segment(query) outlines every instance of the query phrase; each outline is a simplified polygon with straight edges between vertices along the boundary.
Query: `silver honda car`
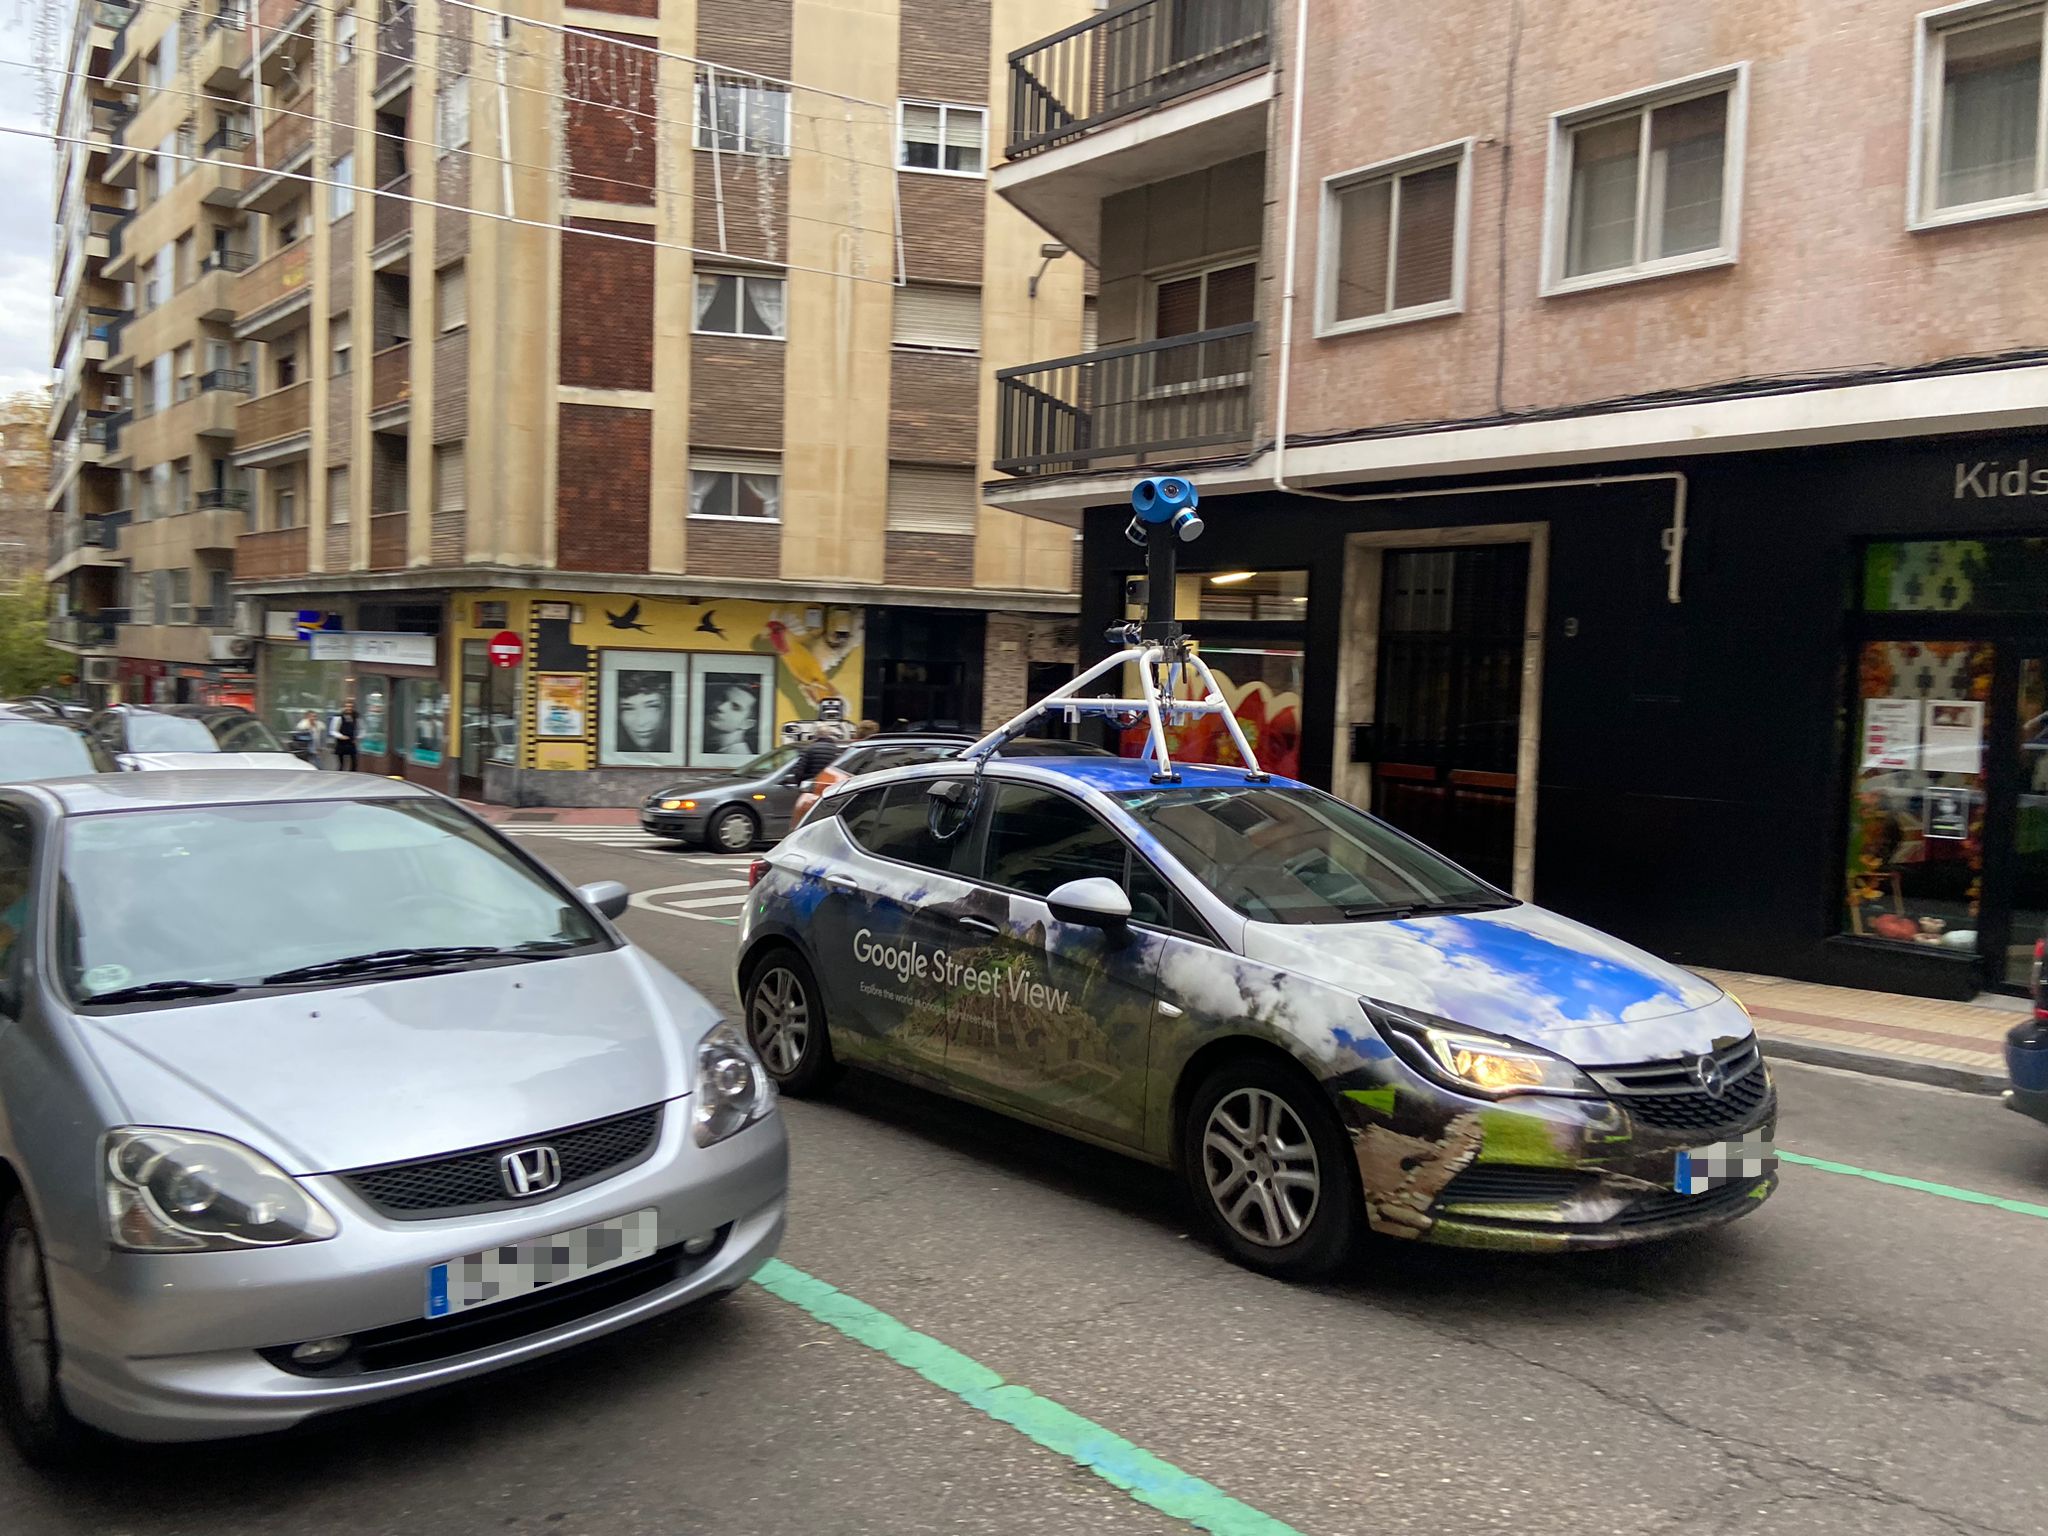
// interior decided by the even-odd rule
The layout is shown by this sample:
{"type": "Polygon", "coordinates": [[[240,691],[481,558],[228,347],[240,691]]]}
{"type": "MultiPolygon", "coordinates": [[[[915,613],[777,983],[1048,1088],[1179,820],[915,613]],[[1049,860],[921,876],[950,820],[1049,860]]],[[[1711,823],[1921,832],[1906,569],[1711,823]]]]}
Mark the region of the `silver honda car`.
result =
{"type": "Polygon", "coordinates": [[[527,1361],[738,1286],[772,1255],[783,1232],[788,1150],[770,1082],[742,1033],[611,927],[628,896],[615,882],[572,891],[451,801],[373,777],[217,770],[61,780],[0,790],[0,1414],[30,1459],[60,1458],[91,1426],[135,1439],[187,1440],[263,1431],[527,1361]]]}

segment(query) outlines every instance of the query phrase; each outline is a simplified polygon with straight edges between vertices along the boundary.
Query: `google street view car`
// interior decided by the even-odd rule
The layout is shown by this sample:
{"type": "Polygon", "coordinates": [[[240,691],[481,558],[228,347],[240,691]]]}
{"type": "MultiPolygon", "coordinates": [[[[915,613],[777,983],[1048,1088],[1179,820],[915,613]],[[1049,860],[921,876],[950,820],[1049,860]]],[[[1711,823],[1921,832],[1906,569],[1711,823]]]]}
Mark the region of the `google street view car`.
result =
{"type": "MultiPolygon", "coordinates": [[[[1713,1227],[1754,1210],[1776,1187],[1776,1091],[1740,1003],[1691,973],[1489,885],[1389,826],[1310,786],[1264,774],[1201,657],[1157,607],[1112,656],[954,760],[899,769],[842,784],[756,868],[736,955],[747,1030],[772,1075],[792,1095],[822,1090],[839,1062],[855,1062],[1179,1170],[1205,1223],[1225,1250],[1254,1269],[1297,1278],[1328,1272],[1366,1231],[1445,1244],[1524,1251],[1608,1247],[1713,1227]],[[1148,758],[1001,758],[998,747],[1044,712],[1138,716],[1151,730],[1148,758]],[[1217,714],[1245,767],[1175,765],[1167,752],[1164,721],[1217,714]],[[1087,699],[1082,689],[1128,667],[1140,677],[1139,698],[1087,699]]],[[[1150,539],[1154,593],[1172,594],[1170,533],[1186,538],[1193,488],[1172,479],[1142,482],[1134,501],[1150,539]]]]}

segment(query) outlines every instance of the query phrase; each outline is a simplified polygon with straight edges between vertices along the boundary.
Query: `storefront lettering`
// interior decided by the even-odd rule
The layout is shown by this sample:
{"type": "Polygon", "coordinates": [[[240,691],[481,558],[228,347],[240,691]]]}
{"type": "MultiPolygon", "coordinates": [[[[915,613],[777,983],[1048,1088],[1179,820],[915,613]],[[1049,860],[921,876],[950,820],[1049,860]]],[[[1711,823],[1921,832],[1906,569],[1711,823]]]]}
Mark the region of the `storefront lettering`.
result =
{"type": "Polygon", "coordinates": [[[2048,468],[2032,468],[2029,459],[2021,459],[2012,467],[2004,467],[1998,461],[1958,462],[1955,467],[1954,499],[1991,499],[2007,497],[2048,496],[2048,468]]]}
{"type": "Polygon", "coordinates": [[[950,955],[943,949],[926,950],[920,942],[894,943],[876,940],[869,929],[861,929],[853,939],[854,956],[859,963],[874,966],[905,984],[926,979],[953,990],[999,998],[1032,1010],[1065,1013],[1071,994],[1032,979],[1022,968],[987,968],[973,966],[950,955]]]}

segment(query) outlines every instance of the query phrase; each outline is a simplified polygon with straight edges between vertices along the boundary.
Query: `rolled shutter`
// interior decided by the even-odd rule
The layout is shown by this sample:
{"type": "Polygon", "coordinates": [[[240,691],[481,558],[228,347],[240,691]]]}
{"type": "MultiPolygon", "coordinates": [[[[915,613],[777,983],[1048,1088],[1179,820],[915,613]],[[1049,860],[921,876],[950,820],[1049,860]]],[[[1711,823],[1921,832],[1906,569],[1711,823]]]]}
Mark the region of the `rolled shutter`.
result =
{"type": "Polygon", "coordinates": [[[974,352],[980,350],[981,322],[981,294],[977,288],[912,283],[895,291],[893,342],[897,345],[974,352]]]}
{"type": "Polygon", "coordinates": [[[463,511],[466,507],[466,455],[464,443],[447,444],[436,449],[436,511],[444,513],[463,511]]]}
{"type": "Polygon", "coordinates": [[[889,474],[886,528],[892,532],[972,535],[976,529],[980,502],[973,470],[961,468],[891,464],[889,474]]]}

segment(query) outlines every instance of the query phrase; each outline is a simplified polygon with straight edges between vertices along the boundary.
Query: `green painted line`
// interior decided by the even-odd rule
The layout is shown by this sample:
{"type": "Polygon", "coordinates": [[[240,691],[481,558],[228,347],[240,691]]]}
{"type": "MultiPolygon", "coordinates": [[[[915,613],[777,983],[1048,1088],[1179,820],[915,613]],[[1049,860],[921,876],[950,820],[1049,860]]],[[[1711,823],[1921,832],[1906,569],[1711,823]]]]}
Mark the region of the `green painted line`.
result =
{"type": "Polygon", "coordinates": [[[1218,1536],[1301,1536],[1293,1528],[1248,1506],[1099,1425],[1022,1386],[1008,1383],[995,1371],[893,1317],[780,1260],[771,1260],[753,1277],[765,1290],[948,1392],[986,1416],[1011,1427],[1036,1444],[1079,1465],[1149,1507],[1218,1536]]]}
{"type": "Polygon", "coordinates": [[[1969,1204],[1986,1206],[2018,1214],[2048,1219],[2048,1206],[1995,1196],[1928,1181],[1870,1170],[1846,1164],[1815,1158],[1781,1150],[1777,1155],[1781,1161],[1835,1174],[1860,1178],[1885,1185],[1917,1191],[1969,1204]]]}

